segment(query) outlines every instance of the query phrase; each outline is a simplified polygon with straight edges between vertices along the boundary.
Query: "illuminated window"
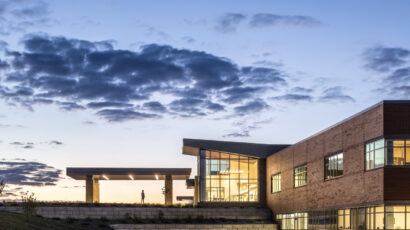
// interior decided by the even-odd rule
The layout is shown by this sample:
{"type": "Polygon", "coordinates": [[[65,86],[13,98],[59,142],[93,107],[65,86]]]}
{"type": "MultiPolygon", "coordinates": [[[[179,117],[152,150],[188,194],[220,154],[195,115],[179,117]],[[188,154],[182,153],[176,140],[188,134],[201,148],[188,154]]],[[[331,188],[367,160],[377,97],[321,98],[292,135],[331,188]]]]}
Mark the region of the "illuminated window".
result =
{"type": "Polygon", "coordinates": [[[307,165],[302,165],[304,166],[296,167],[294,170],[294,188],[303,186],[307,184],[307,165]]]}
{"type": "Polygon", "coordinates": [[[387,155],[387,164],[390,165],[405,165],[405,152],[406,148],[405,144],[405,140],[388,140],[386,141],[387,155]]]}
{"type": "Polygon", "coordinates": [[[202,150],[205,156],[200,160],[205,162],[204,166],[206,176],[200,178],[202,187],[201,188],[201,194],[204,193],[205,195],[201,197],[201,201],[214,202],[258,202],[258,185],[257,181],[258,177],[258,159],[229,153],[225,153],[216,151],[202,150]]]}
{"type": "Polygon", "coordinates": [[[342,176],[343,174],[343,153],[339,153],[326,157],[325,158],[325,179],[330,179],[342,176]]]}
{"type": "Polygon", "coordinates": [[[271,180],[271,193],[273,193],[280,192],[281,190],[281,175],[279,172],[278,174],[272,175],[271,180]]]}

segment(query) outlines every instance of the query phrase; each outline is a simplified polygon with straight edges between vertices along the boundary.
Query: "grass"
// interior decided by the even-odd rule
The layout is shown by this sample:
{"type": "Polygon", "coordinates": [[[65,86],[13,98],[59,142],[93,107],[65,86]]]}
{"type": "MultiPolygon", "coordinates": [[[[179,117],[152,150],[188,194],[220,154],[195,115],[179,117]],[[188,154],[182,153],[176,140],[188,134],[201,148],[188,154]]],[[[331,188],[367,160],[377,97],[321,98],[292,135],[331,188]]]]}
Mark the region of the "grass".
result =
{"type": "Polygon", "coordinates": [[[40,217],[33,217],[30,222],[25,222],[25,217],[21,214],[12,213],[8,212],[0,211],[0,229],[9,230],[86,230],[91,228],[89,226],[85,227],[80,226],[59,221],[48,219],[40,217]]]}

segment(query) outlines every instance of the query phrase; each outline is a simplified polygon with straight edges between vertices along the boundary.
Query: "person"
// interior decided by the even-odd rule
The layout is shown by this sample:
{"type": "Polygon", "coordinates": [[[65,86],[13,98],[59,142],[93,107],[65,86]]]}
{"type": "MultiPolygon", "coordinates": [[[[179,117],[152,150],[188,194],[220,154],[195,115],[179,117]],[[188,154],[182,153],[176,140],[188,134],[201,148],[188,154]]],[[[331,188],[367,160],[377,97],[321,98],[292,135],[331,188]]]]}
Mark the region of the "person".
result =
{"type": "Polygon", "coordinates": [[[145,195],[144,190],[142,190],[141,195],[141,203],[144,204],[145,195]]]}

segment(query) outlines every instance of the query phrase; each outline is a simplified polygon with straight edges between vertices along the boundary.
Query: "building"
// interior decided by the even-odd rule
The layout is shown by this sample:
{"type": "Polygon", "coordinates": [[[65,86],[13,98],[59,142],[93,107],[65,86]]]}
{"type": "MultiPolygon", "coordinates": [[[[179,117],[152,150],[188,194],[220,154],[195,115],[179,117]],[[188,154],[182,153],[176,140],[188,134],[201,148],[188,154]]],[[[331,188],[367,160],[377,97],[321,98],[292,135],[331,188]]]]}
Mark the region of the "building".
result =
{"type": "Polygon", "coordinates": [[[410,101],[383,101],[323,131],[293,145],[274,145],[228,142],[184,139],[183,154],[198,156],[198,175],[195,181],[195,199],[199,204],[214,205],[227,204],[238,205],[267,205],[271,210],[282,229],[410,229],[410,166],[410,114],[410,101]]]}

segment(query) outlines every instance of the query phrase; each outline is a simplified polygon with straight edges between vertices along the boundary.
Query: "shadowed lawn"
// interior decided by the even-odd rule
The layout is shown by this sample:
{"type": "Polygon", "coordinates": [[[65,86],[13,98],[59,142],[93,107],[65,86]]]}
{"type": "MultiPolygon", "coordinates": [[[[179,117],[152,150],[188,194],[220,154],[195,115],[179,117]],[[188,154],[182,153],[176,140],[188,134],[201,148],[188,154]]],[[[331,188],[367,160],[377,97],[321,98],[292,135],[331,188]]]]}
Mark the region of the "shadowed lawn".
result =
{"type": "MultiPolygon", "coordinates": [[[[65,223],[61,221],[57,221],[49,219],[38,217],[33,217],[30,223],[25,221],[25,217],[21,214],[12,213],[8,212],[0,211],[0,230],[84,230],[91,229],[89,226],[84,226],[84,227],[72,224],[65,223]]],[[[93,230],[97,228],[92,228],[93,230]]]]}

